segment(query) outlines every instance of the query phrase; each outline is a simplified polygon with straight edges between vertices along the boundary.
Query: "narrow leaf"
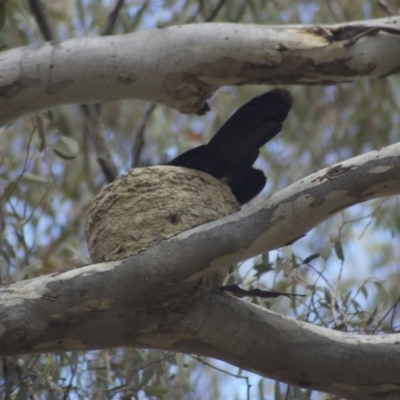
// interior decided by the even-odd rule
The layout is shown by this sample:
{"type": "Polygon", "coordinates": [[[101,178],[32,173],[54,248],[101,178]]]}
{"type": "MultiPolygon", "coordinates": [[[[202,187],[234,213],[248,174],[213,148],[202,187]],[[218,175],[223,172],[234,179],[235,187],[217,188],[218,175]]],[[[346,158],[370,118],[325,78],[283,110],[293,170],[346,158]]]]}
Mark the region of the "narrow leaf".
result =
{"type": "Polygon", "coordinates": [[[316,253],[311,255],[307,257],[305,257],[307,258],[303,260],[302,265],[308,264],[312,262],[315,259],[320,257],[321,255],[320,253],[316,253]]]}
{"type": "Polygon", "coordinates": [[[46,138],[44,130],[44,126],[43,121],[41,117],[37,115],[36,117],[35,115],[35,121],[40,141],[39,152],[41,152],[45,149],[46,143],[46,138]]]}
{"type": "Polygon", "coordinates": [[[69,160],[76,158],[79,153],[79,146],[76,140],[72,138],[65,136],[59,136],[57,141],[53,147],[52,146],[54,152],[61,158],[69,160]]]}
{"type": "Polygon", "coordinates": [[[336,255],[343,263],[344,260],[344,254],[342,244],[339,238],[334,241],[334,247],[336,255]]]}
{"type": "Polygon", "coordinates": [[[168,389],[166,388],[154,386],[146,386],[143,390],[147,396],[155,396],[160,398],[167,393],[168,393],[168,389]]]}

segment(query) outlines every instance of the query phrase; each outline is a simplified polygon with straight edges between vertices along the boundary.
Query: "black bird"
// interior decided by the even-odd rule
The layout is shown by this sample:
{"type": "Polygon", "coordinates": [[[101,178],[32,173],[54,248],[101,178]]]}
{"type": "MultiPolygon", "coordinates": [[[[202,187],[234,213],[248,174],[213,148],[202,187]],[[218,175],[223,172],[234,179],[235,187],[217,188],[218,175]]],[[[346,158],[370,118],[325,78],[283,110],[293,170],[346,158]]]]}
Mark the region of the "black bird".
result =
{"type": "Polygon", "coordinates": [[[218,131],[207,145],[202,145],[186,152],[171,161],[167,165],[184,167],[206,172],[218,179],[223,180],[231,189],[238,202],[242,205],[248,202],[260,193],[264,187],[267,179],[262,171],[252,167],[259,154],[259,149],[282,130],[282,124],[291,109],[293,102],[290,92],[284,89],[274,89],[253,99],[238,109],[218,131]]]}

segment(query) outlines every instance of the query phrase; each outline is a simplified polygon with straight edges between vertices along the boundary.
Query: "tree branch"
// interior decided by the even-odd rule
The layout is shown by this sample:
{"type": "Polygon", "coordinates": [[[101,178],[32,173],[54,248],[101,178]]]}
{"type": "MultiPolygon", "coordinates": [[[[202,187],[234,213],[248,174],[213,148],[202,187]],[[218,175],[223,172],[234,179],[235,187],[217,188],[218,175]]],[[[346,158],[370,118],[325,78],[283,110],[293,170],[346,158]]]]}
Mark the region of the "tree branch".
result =
{"type": "Polygon", "coordinates": [[[133,141],[131,153],[132,154],[131,163],[132,168],[143,166],[141,156],[142,152],[145,142],[144,135],[147,124],[152,114],[156,107],[156,104],[153,103],[148,106],[146,110],[143,114],[136,127],[133,134],[133,141]]]}
{"type": "Polygon", "coordinates": [[[45,5],[42,0],[28,0],[29,7],[35,19],[42,36],[46,41],[50,41],[54,40],[54,36],[50,21],[45,5]]]}
{"type": "Polygon", "coordinates": [[[120,13],[124,5],[125,1],[126,0],[116,0],[116,2],[113,9],[108,16],[106,24],[101,34],[104,36],[112,34],[111,33],[115,26],[120,13]]]}
{"type": "Polygon", "coordinates": [[[384,335],[356,335],[316,326],[284,316],[232,297],[209,292],[183,319],[175,321],[176,325],[164,336],[158,329],[144,332],[134,339],[146,347],[159,347],[168,343],[170,349],[177,352],[192,353],[220,359],[239,367],[279,381],[314,390],[337,394],[341,397],[357,400],[384,399],[389,395],[400,394],[400,364],[398,360],[400,356],[400,334],[384,335]]]}
{"type": "Polygon", "coordinates": [[[55,351],[86,350],[119,346],[131,346],[174,350],[218,358],[266,376],[293,384],[337,394],[353,399],[374,399],[400,392],[399,335],[381,336],[356,335],[325,329],[276,314],[228,295],[215,292],[199,293],[188,302],[174,302],[174,298],[205,275],[259,253],[278,248],[306,234],[310,229],[346,207],[374,198],[400,194],[400,142],[378,151],[373,151],[345,161],[311,175],[271,196],[253,210],[240,212],[182,233],[139,254],[120,261],[89,265],[78,269],[19,282],[0,289],[0,355],[55,351]],[[344,364],[352,368],[341,368],[344,364]]]}
{"type": "Polygon", "coordinates": [[[89,106],[84,104],[81,107],[85,114],[88,127],[89,136],[90,140],[93,145],[96,155],[97,161],[106,179],[107,183],[111,183],[118,175],[118,170],[113,160],[111,151],[108,145],[106,138],[105,129],[102,118],[101,104],[94,104],[89,106]]]}
{"type": "Polygon", "coordinates": [[[82,38],[15,49],[0,53],[0,74],[2,78],[0,89],[0,125],[4,125],[27,113],[59,104],[100,102],[118,99],[136,98],[167,105],[186,113],[191,113],[200,110],[209,96],[220,86],[251,84],[319,84],[349,82],[365,78],[378,78],[397,73],[400,68],[400,59],[392,56],[398,51],[400,40],[400,17],[389,18],[343,24],[311,26],[300,25],[282,26],[269,26],[215,23],[211,24],[193,24],[108,37],[82,38]]]}

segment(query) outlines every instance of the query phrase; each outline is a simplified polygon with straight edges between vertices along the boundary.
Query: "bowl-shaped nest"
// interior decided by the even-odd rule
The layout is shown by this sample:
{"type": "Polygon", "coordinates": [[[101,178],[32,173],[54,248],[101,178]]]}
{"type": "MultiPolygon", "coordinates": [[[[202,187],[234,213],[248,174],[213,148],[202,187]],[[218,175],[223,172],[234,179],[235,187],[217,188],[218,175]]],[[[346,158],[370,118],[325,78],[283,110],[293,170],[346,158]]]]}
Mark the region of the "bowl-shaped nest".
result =
{"type": "Polygon", "coordinates": [[[167,166],[150,167],[133,169],[119,177],[98,194],[88,212],[86,227],[86,233],[89,251],[93,262],[109,261],[121,259],[138,253],[145,250],[163,240],[171,238],[181,232],[238,211],[240,207],[228,186],[208,174],[191,169],[167,166]]]}

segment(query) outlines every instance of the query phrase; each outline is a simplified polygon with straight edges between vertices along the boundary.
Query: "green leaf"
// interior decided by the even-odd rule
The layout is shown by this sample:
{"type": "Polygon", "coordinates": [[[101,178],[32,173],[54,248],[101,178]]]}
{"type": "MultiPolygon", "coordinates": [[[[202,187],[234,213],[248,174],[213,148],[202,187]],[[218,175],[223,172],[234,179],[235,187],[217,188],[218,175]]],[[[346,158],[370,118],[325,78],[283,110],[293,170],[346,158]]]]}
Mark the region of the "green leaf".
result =
{"type": "Polygon", "coordinates": [[[284,266],[284,261],[281,257],[277,256],[276,260],[275,267],[277,273],[283,270],[284,266]]]}
{"type": "Polygon", "coordinates": [[[52,146],[53,150],[55,153],[57,155],[61,158],[69,160],[76,158],[79,153],[79,146],[76,140],[72,138],[65,136],[59,136],[57,142],[52,146]]]}
{"type": "Polygon", "coordinates": [[[291,259],[292,269],[294,269],[298,268],[299,265],[298,265],[295,254],[293,252],[291,255],[291,259]]]}
{"type": "Polygon", "coordinates": [[[338,258],[343,262],[344,260],[344,254],[342,245],[340,240],[339,238],[334,241],[334,246],[335,252],[338,258]]]}
{"type": "Polygon", "coordinates": [[[55,382],[49,381],[48,383],[51,389],[57,393],[57,394],[62,395],[64,392],[64,390],[57,384],[55,382]]]}
{"type": "Polygon", "coordinates": [[[311,255],[307,257],[305,257],[307,258],[303,260],[302,265],[308,264],[312,262],[315,259],[320,257],[321,255],[320,253],[316,253],[311,255]]]}
{"type": "Polygon", "coordinates": [[[283,259],[282,268],[285,276],[289,275],[292,270],[292,264],[290,260],[286,258],[283,259]]]}
{"type": "Polygon", "coordinates": [[[381,283],[379,282],[373,282],[377,290],[377,298],[383,308],[387,306],[389,299],[388,295],[385,289],[381,283]]]}
{"type": "Polygon", "coordinates": [[[160,398],[167,393],[168,393],[168,389],[166,388],[154,386],[146,386],[146,387],[142,389],[148,397],[149,396],[155,396],[160,398]]]}
{"type": "Polygon", "coordinates": [[[157,365],[152,365],[152,366],[145,368],[143,372],[139,387],[140,388],[146,385],[151,379],[154,375],[157,365]]]}
{"type": "Polygon", "coordinates": [[[264,387],[264,379],[260,379],[258,383],[258,396],[260,400],[265,400],[264,387]]]}
{"type": "Polygon", "coordinates": [[[361,286],[360,289],[360,291],[363,295],[366,300],[368,297],[368,292],[366,286],[361,286]]]}
{"type": "Polygon", "coordinates": [[[289,258],[290,257],[292,253],[292,249],[290,245],[286,246],[283,246],[281,249],[282,254],[283,253],[285,257],[289,258]]]}
{"type": "Polygon", "coordinates": [[[40,141],[39,152],[41,152],[45,149],[46,143],[46,138],[44,130],[44,126],[43,121],[41,117],[37,115],[36,117],[35,115],[35,121],[38,132],[38,134],[40,141]]]}
{"type": "Polygon", "coordinates": [[[331,304],[332,298],[331,294],[327,288],[322,289],[324,290],[324,294],[326,301],[327,304],[331,304]]]}
{"type": "Polygon", "coordinates": [[[45,184],[49,183],[49,179],[50,178],[39,175],[31,173],[26,172],[22,177],[23,180],[25,180],[37,183],[45,184]]]}
{"type": "Polygon", "coordinates": [[[377,314],[378,308],[377,306],[376,306],[366,322],[365,325],[366,326],[368,327],[369,326],[374,322],[376,314],[377,314]]]}
{"type": "Polygon", "coordinates": [[[352,291],[350,290],[346,295],[343,300],[343,304],[346,306],[350,298],[352,291]]]}
{"type": "Polygon", "coordinates": [[[321,252],[320,253],[323,260],[326,261],[328,260],[330,256],[332,251],[332,246],[329,242],[325,244],[321,250],[321,252]]]}
{"type": "Polygon", "coordinates": [[[359,312],[364,312],[363,307],[361,307],[361,305],[356,301],[358,300],[353,299],[351,302],[351,303],[358,313],[359,312]]]}

